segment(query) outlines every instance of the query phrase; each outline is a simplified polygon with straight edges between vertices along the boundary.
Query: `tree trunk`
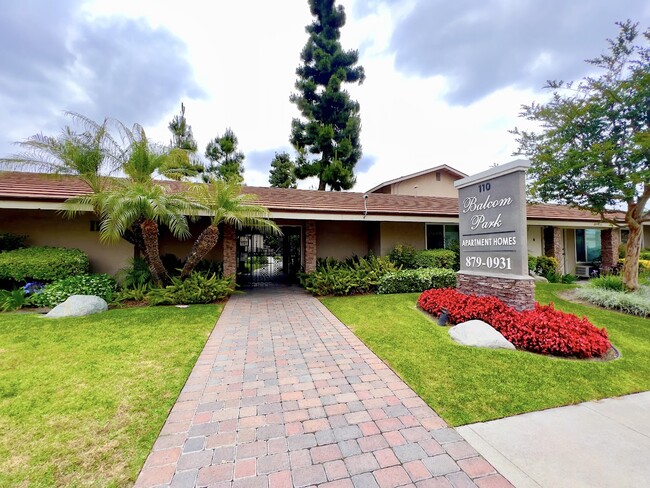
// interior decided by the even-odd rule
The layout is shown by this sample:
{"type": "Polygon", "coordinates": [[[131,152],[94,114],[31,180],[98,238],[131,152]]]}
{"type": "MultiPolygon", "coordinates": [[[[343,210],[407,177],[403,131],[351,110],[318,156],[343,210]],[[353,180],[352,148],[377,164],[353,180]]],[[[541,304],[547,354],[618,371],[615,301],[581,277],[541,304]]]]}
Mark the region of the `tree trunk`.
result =
{"type": "Polygon", "coordinates": [[[324,180],[320,179],[319,180],[319,186],[318,190],[321,191],[325,191],[326,189],[326,182],[324,180]]]}
{"type": "Polygon", "coordinates": [[[144,219],[140,218],[128,229],[126,231],[122,236],[126,241],[134,245],[138,255],[145,257],[146,255],[146,251],[142,233],[141,225],[144,219]]]}
{"type": "Polygon", "coordinates": [[[638,280],[639,274],[638,270],[639,264],[639,259],[642,236],[642,226],[637,222],[631,218],[626,218],[629,228],[629,232],[628,241],[626,247],[626,254],[623,275],[623,281],[628,290],[635,290],[639,288],[639,284],[638,280]]]}
{"type": "Polygon", "coordinates": [[[155,221],[147,219],[140,224],[145,248],[145,258],[148,264],[154,281],[160,284],[168,280],[167,272],[160,258],[158,236],[158,226],[155,221]]]}
{"type": "Polygon", "coordinates": [[[200,261],[214,248],[218,241],[219,237],[218,225],[210,225],[200,234],[194,243],[192,248],[187,258],[181,273],[181,279],[186,278],[193,270],[200,261]]]}

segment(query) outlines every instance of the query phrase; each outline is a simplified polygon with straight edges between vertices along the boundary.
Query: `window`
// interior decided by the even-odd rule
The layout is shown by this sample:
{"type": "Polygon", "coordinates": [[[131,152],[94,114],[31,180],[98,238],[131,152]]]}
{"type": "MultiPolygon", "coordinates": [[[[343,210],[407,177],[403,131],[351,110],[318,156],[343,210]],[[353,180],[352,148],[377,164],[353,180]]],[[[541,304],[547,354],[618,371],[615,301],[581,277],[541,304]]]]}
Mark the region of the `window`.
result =
{"type": "Polygon", "coordinates": [[[441,173],[442,172],[438,171],[435,173],[436,179],[436,181],[441,181],[441,173]]]}
{"type": "Polygon", "coordinates": [[[576,258],[577,262],[592,262],[601,258],[601,231],[594,229],[576,229],[575,233],[576,237],[576,258]]]}
{"type": "Polygon", "coordinates": [[[621,229],[620,234],[621,240],[621,244],[625,244],[628,242],[629,234],[629,229],[621,229]]]}
{"type": "Polygon", "coordinates": [[[430,224],[426,224],[426,245],[427,249],[437,249],[446,248],[458,244],[459,238],[459,229],[458,225],[430,224]]]}

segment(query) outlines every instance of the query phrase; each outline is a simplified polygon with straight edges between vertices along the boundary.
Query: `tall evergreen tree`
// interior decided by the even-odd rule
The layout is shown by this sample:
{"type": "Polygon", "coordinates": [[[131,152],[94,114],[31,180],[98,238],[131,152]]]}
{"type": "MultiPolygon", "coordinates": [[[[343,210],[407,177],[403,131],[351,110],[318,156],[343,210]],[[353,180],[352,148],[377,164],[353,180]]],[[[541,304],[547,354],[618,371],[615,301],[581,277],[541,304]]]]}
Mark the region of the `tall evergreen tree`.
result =
{"type": "Polygon", "coordinates": [[[191,126],[187,124],[185,116],[185,106],[181,102],[181,114],[174,116],[168,127],[172,134],[172,139],[170,142],[170,149],[166,163],[168,176],[175,179],[180,179],[195,176],[204,171],[203,165],[196,156],[196,152],[198,147],[193,135],[191,126]]]}
{"type": "Polygon", "coordinates": [[[213,140],[209,142],[206,148],[205,156],[211,163],[205,169],[204,179],[208,181],[211,176],[224,180],[242,183],[243,179],[243,162],[245,158],[244,154],[238,150],[238,140],[232,129],[228,128],[222,137],[218,135],[213,140]]]}
{"type": "Polygon", "coordinates": [[[344,51],[340,43],[340,28],[345,25],[346,17],[342,6],[335,6],[335,0],[309,0],[311,13],[316,19],[306,27],[309,38],[301,54],[303,64],[296,69],[298,79],[295,85],[298,92],[291,95],[291,101],[296,104],[302,115],[302,119],[292,119],[291,143],[304,155],[297,160],[296,175],[299,179],[315,176],[319,177],[319,190],[324,190],[329,186],[331,190],[351,189],[355,182],[354,169],[362,154],[360,139],[361,124],[358,105],[342,87],[343,83],[362,83],[365,77],[363,67],[357,66],[358,54],[357,50],[344,51]]]}
{"type": "Polygon", "coordinates": [[[180,115],[175,115],[169,124],[168,127],[172,134],[171,147],[185,150],[194,153],[196,152],[198,147],[193,135],[192,129],[190,125],[188,125],[185,116],[185,107],[183,103],[181,103],[181,111],[180,115]]]}
{"type": "Polygon", "coordinates": [[[271,163],[271,168],[269,178],[270,187],[281,188],[297,188],[295,172],[295,165],[291,159],[290,155],[286,152],[276,153],[274,158],[271,163]]]}

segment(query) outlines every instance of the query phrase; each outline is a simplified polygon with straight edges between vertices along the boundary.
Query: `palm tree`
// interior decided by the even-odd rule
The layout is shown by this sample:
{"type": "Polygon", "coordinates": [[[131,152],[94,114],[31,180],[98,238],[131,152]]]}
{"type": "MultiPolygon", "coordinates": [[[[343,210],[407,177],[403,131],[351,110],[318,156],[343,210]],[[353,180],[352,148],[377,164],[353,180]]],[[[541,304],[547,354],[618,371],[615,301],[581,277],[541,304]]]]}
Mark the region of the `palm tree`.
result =
{"type": "Polygon", "coordinates": [[[219,238],[219,224],[223,223],[235,226],[236,228],[249,227],[264,230],[269,230],[274,233],[281,234],[279,227],[269,219],[270,213],[265,207],[252,203],[258,198],[254,195],[241,193],[241,186],[237,181],[231,180],[211,179],[207,183],[194,185],[191,191],[192,195],[203,208],[207,209],[211,220],[210,225],[199,235],[187,257],[181,273],[181,278],[187,277],[201,260],[215,247],[219,238]]]}
{"type": "Polygon", "coordinates": [[[0,159],[0,166],[12,169],[25,169],[57,174],[70,174],[79,176],[90,188],[94,193],[102,191],[103,177],[119,169],[121,162],[119,156],[119,148],[111,136],[107,118],[100,124],[82,115],[72,112],[65,113],[83,127],[83,132],[77,132],[67,125],[59,136],[46,136],[42,134],[37,134],[17,143],[21,147],[22,151],[9,157],[0,159]]]}
{"type": "Polygon", "coordinates": [[[192,215],[198,211],[200,205],[190,200],[181,192],[175,192],[168,186],[154,180],[156,174],[165,174],[165,166],[169,156],[168,150],[162,146],[150,143],[143,128],[136,123],[131,129],[116,121],[117,126],[122,138],[123,146],[118,157],[122,161],[121,168],[128,177],[122,180],[114,180],[101,191],[69,199],[66,203],[68,216],[72,216],[89,205],[98,210],[101,219],[100,230],[100,240],[104,242],[113,242],[123,237],[136,246],[145,259],[155,282],[160,283],[168,280],[168,275],[160,257],[158,237],[159,225],[166,225],[175,237],[183,239],[191,236],[187,219],[187,215],[192,215]]]}

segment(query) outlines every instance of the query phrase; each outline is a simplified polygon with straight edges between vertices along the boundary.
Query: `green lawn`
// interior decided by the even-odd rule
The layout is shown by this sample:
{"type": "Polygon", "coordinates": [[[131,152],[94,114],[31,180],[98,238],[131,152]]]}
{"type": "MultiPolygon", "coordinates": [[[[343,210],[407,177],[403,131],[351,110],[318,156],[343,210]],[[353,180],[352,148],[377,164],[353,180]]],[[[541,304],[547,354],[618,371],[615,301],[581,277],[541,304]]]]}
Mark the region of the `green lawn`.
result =
{"type": "Polygon", "coordinates": [[[650,390],[650,320],[638,318],[568,302],[557,297],[556,292],[569,289],[574,285],[541,284],[536,287],[536,299],[542,303],[554,302],[559,309],[579,315],[586,315],[597,327],[607,327],[612,343],[623,353],[621,358],[611,362],[570,360],[543,356],[521,351],[489,350],[460,346],[451,340],[445,327],[439,327],[428,315],[416,308],[418,294],[372,295],[322,299],[325,305],[380,357],[384,360],[439,414],[449,423],[456,426],[591,400],[650,390]]]}
{"type": "Polygon", "coordinates": [[[163,425],[167,415],[215,324],[222,307],[213,305],[195,305],[185,309],[162,307],[120,309],[82,318],[48,319],[32,314],[0,314],[0,486],[131,486],[163,425]]]}

